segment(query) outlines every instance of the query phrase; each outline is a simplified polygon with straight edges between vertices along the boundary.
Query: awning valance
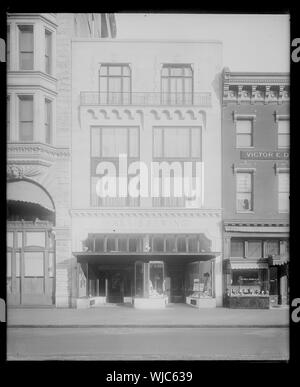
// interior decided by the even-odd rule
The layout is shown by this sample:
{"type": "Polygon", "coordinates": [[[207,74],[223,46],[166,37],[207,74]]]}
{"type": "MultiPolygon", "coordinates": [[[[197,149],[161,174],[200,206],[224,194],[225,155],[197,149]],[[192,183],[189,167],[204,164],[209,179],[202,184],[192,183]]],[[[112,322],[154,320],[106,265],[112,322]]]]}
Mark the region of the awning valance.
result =
{"type": "Polygon", "coordinates": [[[36,184],[25,181],[20,181],[9,182],[7,185],[7,200],[15,201],[20,202],[25,202],[37,204],[50,211],[54,212],[55,210],[52,202],[50,198],[45,191],[36,184]]]}
{"type": "Polygon", "coordinates": [[[289,262],[288,256],[284,255],[275,255],[269,258],[269,265],[283,265],[288,263],[288,260],[289,262]]]}
{"type": "Polygon", "coordinates": [[[274,232],[279,233],[288,233],[289,231],[289,227],[287,226],[225,226],[225,231],[229,232],[246,232],[265,233],[270,233],[274,232]]]}
{"type": "Polygon", "coordinates": [[[232,263],[231,261],[230,265],[231,269],[268,269],[268,264],[266,263],[248,262],[236,262],[232,263]]]}

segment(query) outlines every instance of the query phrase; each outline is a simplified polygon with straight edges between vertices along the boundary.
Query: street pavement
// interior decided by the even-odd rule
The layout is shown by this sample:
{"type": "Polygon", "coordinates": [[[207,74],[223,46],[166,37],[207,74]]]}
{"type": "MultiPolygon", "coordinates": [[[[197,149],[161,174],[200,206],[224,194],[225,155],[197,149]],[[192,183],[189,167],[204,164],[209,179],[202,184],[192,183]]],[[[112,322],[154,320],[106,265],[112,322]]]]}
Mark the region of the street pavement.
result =
{"type": "Polygon", "coordinates": [[[11,327],[77,327],[83,326],[96,327],[166,327],[267,327],[288,327],[289,323],[289,308],[259,309],[240,309],[218,308],[205,308],[197,309],[184,304],[170,304],[165,309],[155,310],[140,310],[124,305],[110,305],[87,309],[31,308],[9,308],[7,312],[7,325],[11,327]]]}
{"type": "Polygon", "coordinates": [[[289,354],[288,328],[228,328],[224,327],[202,328],[147,328],[143,327],[135,328],[92,328],[88,327],[74,328],[50,328],[7,328],[7,360],[14,360],[273,360],[288,360],[289,354]]]}

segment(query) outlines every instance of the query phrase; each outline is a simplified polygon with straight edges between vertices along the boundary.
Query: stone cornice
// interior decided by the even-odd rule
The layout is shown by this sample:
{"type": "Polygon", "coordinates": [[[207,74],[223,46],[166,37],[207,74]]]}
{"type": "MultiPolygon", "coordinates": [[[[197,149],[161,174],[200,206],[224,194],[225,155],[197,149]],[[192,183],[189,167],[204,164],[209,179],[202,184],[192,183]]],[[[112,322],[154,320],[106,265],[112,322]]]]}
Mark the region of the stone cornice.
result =
{"type": "Polygon", "coordinates": [[[71,217],[105,217],[138,218],[162,218],[187,217],[191,218],[198,217],[220,218],[222,213],[221,209],[172,209],[168,208],[154,209],[144,209],[136,208],[124,209],[108,208],[106,209],[103,208],[99,209],[74,209],[70,210],[71,217]]]}
{"type": "Polygon", "coordinates": [[[16,158],[17,159],[21,159],[25,158],[25,160],[32,159],[41,159],[45,161],[54,161],[55,159],[68,158],[70,157],[71,153],[69,148],[60,148],[45,144],[41,143],[7,143],[7,151],[8,163],[12,159],[16,158]]]}
{"type": "Polygon", "coordinates": [[[289,102],[290,96],[290,92],[289,88],[290,82],[288,73],[231,73],[225,69],[223,75],[223,104],[225,105],[229,102],[238,104],[243,103],[262,103],[266,104],[271,103],[276,103],[280,104],[285,102],[289,102]]]}

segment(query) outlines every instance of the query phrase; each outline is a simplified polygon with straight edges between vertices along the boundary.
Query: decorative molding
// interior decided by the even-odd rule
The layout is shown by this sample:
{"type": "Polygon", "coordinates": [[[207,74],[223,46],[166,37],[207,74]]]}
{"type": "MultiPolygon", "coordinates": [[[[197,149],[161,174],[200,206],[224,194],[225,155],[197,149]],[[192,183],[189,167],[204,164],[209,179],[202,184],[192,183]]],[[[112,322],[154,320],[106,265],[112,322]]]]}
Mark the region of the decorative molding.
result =
{"type": "Polygon", "coordinates": [[[41,143],[19,143],[16,142],[12,143],[7,143],[7,153],[8,161],[11,159],[30,159],[48,161],[54,161],[58,159],[70,158],[71,153],[69,148],[57,148],[53,146],[41,143]]]}
{"type": "Polygon", "coordinates": [[[149,115],[154,120],[158,121],[162,120],[173,121],[173,120],[204,121],[203,117],[206,113],[206,112],[197,108],[168,108],[164,107],[158,108],[140,108],[138,109],[126,106],[127,107],[102,107],[100,108],[96,106],[81,106],[79,111],[81,123],[85,123],[87,120],[92,123],[98,124],[99,121],[114,120],[127,122],[130,121],[143,121],[145,115],[149,115]]]}
{"type": "Polygon", "coordinates": [[[31,178],[40,174],[42,174],[45,172],[46,168],[41,166],[33,165],[25,165],[19,164],[21,165],[12,164],[8,164],[7,167],[7,179],[16,179],[31,178]]]}
{"type": "Polygon", "coordinates": [[[99,209],[95,208],[96,209],[74,209],[70,210],[71,217],[105,217],[130,218],[173,218],[182,217],[189,218],[196,217],[200,217],[221,218],[222,210],[203,209],[203,210],[198,209],[190,210],[185,209],[179,210],[174,210],[169,208],[156,210],[152,209],[139,209],[135,208],[129,209],[102,209],[104,208],[99,209]]]}
{"type": "Polygon", "coordinates": [[[256,121],[256,114],[239,114],[235,111],[233,111],[233,121],[236,123],[237,120],[242,119],[250,119],[254,121],[256,121]]]}

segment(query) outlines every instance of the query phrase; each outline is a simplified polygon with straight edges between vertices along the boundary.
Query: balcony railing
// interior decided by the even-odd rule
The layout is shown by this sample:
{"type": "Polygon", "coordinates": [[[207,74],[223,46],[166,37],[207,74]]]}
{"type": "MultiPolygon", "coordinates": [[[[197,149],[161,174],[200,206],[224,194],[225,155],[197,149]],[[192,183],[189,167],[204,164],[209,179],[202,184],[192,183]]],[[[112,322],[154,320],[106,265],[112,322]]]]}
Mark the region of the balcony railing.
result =
{"type": "Polygon", "coordinates": [[[196,106],[207,107],[211,106],[211,93],[207,92],[195,93],[170,93],[148,92],[132,92],[134,93],[126,92],[80,92],[80,100],[81,106],[112,105],[117,105],[152,106],[196,106]]]}

